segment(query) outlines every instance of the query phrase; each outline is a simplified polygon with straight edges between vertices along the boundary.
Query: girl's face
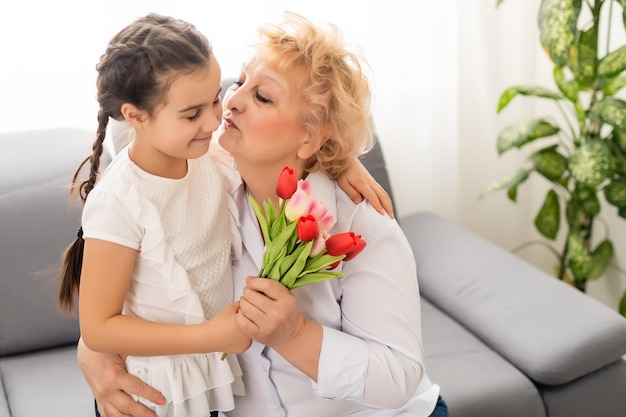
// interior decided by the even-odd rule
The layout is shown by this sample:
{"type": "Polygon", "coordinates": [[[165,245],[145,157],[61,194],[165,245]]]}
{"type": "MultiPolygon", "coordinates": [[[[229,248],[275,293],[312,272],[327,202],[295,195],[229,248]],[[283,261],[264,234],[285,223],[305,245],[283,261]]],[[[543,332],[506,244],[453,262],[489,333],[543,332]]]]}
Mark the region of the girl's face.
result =
{"type": "Polygon", "coordinates": [[[245,66],[237,82],[228,89],[225,96],[222,128],[217,132],[220,145],[232,155],[241,170],[244,166],[253,166],[257,169],[281,169],[287,165],[301,170],[305,161],[319,149],[320,143],[303,129],[302,118],[305,103],[300,92],[293,88],[288,77],[271,70],[258,57],[245,66]]]}
{"type": "Polygon", "coordinates": [[[176,166],[176,173],[184,167],[183,176],[186,172],[186,160],[200,157],[208,151],[213,132],[219,127],[222,113],[222,105],[219,94],[221,90],[221,71],[216,58],[212,57],[209,67],[191,73],[178,76],[171,83],[163,103],[157,107],[151,118],[144,112],[140,112],[140,120],[134,123],[136,134],[131,150],[131,159],[143,169],[156,175],[171,176],[167,171],[176,166]]]}

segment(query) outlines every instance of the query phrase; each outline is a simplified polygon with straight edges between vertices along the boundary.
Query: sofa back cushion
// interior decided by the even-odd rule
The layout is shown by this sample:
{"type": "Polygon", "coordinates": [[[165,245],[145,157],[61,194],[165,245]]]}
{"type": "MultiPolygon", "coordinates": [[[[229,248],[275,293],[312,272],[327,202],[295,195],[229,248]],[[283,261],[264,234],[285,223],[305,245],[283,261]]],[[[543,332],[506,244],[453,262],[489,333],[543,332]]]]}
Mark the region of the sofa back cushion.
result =
{"type": "Polygon", "coordinates": [[[50,129],[46,130],[0,134],[0,252],[0,357],[76,342],[79,334],[76,318],[59,313],[56,304],[58,283],[57,274],[62,254],[67,246],[74,240],[79,226],[81,203],[70,201],[69,186],[73,173],[83,159],[89,154],[94,133],[86,130],[74,129],[50,129]]]}

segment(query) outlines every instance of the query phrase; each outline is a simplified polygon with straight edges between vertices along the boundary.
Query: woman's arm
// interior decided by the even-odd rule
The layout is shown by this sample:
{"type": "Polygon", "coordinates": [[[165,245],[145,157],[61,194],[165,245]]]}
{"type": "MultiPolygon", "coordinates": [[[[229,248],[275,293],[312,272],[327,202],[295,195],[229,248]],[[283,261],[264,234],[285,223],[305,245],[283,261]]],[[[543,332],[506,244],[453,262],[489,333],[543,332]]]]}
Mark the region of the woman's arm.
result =
{"type": "Polygon", "coordinates": [[[135,264],[137,253],[135,249],[98,239],[85,239],[83,265],[79,295],[79,312],[81,333],[86,346],[96,351],[137,356],[151,356],[211,352],[242,353],[252,341],[240,331],[236,321],[237,304],[233,304],[208,321],[198,325],[177,325],[154,322],[131,316],[122,315],[122,309],[135,264]]]}
{"type": "Polygon", "coordinates": [[[355,204],[360,203],[364,198],[381,214],[387,213],[392,218],[394,217],[391,199],[388,194],[369,172],[358,158],[355,158],[342,175],[337,179],[337,183],[348,195],[355,204]]]}
{"type": "Polygon", "coordinates": [[[86,380],[92,391],[102,417],[130,416],[135,417],[157,417],[156,413],[152,411],[142,404],[134,400],[130,394],[138,395],[156,404],[161,405],[165,404],[165,398],[161,393],[146,384],[140,379],[126,372],[123,358],[115,354],[109,354],[92,351],[86,347],[81,338],[77,347],[77,362],[86,380]]]}

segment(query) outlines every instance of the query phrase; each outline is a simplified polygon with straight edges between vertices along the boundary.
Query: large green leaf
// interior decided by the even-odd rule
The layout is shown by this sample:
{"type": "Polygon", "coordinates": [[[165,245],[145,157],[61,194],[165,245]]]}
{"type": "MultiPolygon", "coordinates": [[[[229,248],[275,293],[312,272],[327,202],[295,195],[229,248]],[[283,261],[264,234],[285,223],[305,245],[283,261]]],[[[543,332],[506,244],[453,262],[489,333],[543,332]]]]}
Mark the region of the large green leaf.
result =
{"type": "Polygon", "coordinates": [[[595,216],[599,214],[601,209],[600,203],[595,189],[583,188],[577,187],[574,193],[575,197],[580,203],[580,207],[586,215],[591,216],[595,216]]]}
{"type": "Polygon", "coordinates": [[[596,27],[592,26],[589,30],[579,32],[574,47],[572,48],[571,55],[569,62],[569,66],[578,82],[579,86],[584,89],[589,88],[595,77],[596,69],[598,64],[597,51],[598,36],[596,27]]]}
{"type": "Polygon", "coordinates": [[[598,64],[598,75],[606,78],[614,76],[619,74],[623,72],[626,68],[626,45],[622,45],[622,46],[606,55],[598,64]]]}
{"type": "Polygon", "coordinates": [[[614,170],[614,161],[610,150],[606,144],[599,140],[592,140],[581,145],[569,158],[569,169],[574,179],[580,184],[586,187],[595,188],[611,176],[614,170]]]}
{"type": "Polygon", "coordinates": [[[605,97],[605,98],[595,103],[589,110],[590,114],[598,117],[603,122],[623,131],[626,131],[626,101],[612,97],[605,97]]]}
{"type": "Polygon", "coordinates": [[[516,171],[499,180],[494,182],[487,187],[479,196],[482,197],[489,194],[499,190],[508,189],[515,187],[524,182],[532,171],[532,169],[521,168],[516,171]]]}
{"type": "Polygon", "coordinates": [[[562,67],[555,66],[553,72],[553,77],[556,84],[559,89],[563,94],[566,98],[572,102],[578,102],[578,94],[579,92],[578,83],[573,80],[567,80],[565,73],[562,67]]]}
{"type": "Polygon", "coordinates": [[[593,267],[593,263],[592,258],[588,251],[585,249],[582,238],[578,235],[573,233],[568,236],[568,256],[569,260],[568,264],[573,276],[576,281],[586,281],[593,267]]]}
{"type": "Polygon", "coordinates": [[[498,154],[501,155],[505,152],[515,147],[520,148],[526,144],[539,138],[552,136],[560,131],[559,127],[555,126],[548,122],[542,119],[533,119],[527,121],[519,122],[502,130],[497,140],[497,146],[498,154]]]}
{"type": "Polygon", "coordinates": [[[518,95],[533,96],[542,98],[546,98],[554,100],[561,100],[563,97],[559,94],[546,88],[538,86],[531,86],[517,85],[519,86],[514,86],[507,89],[503,92],[499,100],[497,111],[498,113],[508,105],[514,97],[518,95]]]}
{"type": "Polygon", "coordinates": [[[593,252],[591,256],[592,258],[592,268],[589,274],[588,279],[593,280],[598,278],[602,276],[613,256],[614,250],[613,245],[611,241],[607,239],[600,243],[593,252]]]}
{"type": "Polygon", "coordinates": [[[542,206],[534,220],[535,227],[545,237],[553,240],[556,236],[560,225],[560,207],[558,197],[554,190],[549,190],[542,206]]]}
{"type": "Polygon", "coordinates": [[[626,77],[620,76],[618,77],[613,77],[608,80],[603,86],[603,92],[605,96],[611,96],[615,94],[623,88],[626,84],[626,77]]]}
{"type": "Polygon", "coordinates": [[[577,230],[580,226],[580,215],[581,205],[577,199],[572,199],[567,202],[565,211],[566,217],[570,230],[577,230]]]}
{"type": "Polygon", "coordinates": [[[626,178],[620,177],[621,178],[611,181],[604,189],[604,195],[608,203],[621,208],[626,208],[626,178]]]}
{"type": "Polygon", "coordinates": [[[551,181],[555,181],[561,178],[567,169],[567,162],[564,156],[556,151],[557,146],[555,145],[536,152],[531,155],[530,158],[537,172],[539,173],[551,181]]]}
{"type": "Polygon", "coordinates": [[[626,132],[622,131],[618,129],[613,129],[612,134],[612,139],[614,143],[618,146],[622,152],[626,153],[626,132]]]}
{"type": "Polygon", "coordinates": [[[562,67],[568,64],[570,54],[570,50],[576,40],[577,34],[577,23],[581,10],[581,0],[542,0],[539,12],[538,20],[540,32],[540,40],[542,45],[552,60],[557,66],[562,67]]]}

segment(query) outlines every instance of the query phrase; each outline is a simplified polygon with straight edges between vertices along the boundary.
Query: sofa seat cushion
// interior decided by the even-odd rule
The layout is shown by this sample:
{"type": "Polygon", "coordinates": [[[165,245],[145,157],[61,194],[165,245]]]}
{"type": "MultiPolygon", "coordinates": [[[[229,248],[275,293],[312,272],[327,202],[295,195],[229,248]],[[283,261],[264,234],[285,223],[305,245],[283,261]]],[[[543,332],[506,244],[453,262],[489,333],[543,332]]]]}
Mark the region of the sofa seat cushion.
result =
{"type": "Polygon", "coordinates": [[[51,349],[39,352],[0,358],[0,375],[4,388],[10,415],[16,417],[47,417],[94,416],[93,396],[81,373],[76,361],[76,349],[74,344],[66,347],[51,349]]]}
{"type": "Polygon", "coordinates": [[[556,386],[538,386],[543,398],[547,410],[550,416],[586,417],[595,416],[610,417],[622,417],[626,415],[626,361],[621,359],[613,363],[583,377],[564,385],[556,386]]]}
{"type": "Polygon", "coordinates": [[[530,380],[518,370],[461,326],[428,301],[422,297],[422,327],[427,371],[431,379],[441,386],[441,394],[448,404],[451,417],[546,417],[545,409],[539,392],[530,380]]]}

